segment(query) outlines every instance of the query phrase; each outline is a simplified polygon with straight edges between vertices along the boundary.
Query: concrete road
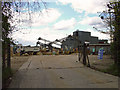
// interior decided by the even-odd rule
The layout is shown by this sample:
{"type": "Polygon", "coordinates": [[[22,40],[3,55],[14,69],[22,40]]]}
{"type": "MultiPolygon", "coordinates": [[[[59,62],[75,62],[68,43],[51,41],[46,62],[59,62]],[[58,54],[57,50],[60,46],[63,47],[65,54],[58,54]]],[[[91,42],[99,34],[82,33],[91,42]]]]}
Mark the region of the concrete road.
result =
{"type": "Polygon", "coordinates": [[[22,66],[14,76],[12,81],[9,87],[10,88],[118,88],[118,77],[117,77],[107,74],[97,71],[94,70],[89,68],[82,65],[82,63],[76,62],[77,58],[77,56],[75,55],[62,55],[56,56],[42,55],[40,56],[33,56],[25,63],[22,66]]]}

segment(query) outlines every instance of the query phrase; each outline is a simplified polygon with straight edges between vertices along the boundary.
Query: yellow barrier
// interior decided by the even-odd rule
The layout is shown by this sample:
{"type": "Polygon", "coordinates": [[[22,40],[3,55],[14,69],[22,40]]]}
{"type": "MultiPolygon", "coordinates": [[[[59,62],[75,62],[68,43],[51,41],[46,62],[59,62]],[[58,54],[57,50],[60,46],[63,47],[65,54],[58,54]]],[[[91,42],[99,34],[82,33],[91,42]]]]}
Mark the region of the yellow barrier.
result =
{"type": "Polygon", "coordinates": [[[42,53],[41,52],[37,52],[37,55],[42,55],[42,53]]]}
{"type": "Polygon", "coordinates": [[[15,56],[20,56],[20,53],[16,53],[15,56]]]}

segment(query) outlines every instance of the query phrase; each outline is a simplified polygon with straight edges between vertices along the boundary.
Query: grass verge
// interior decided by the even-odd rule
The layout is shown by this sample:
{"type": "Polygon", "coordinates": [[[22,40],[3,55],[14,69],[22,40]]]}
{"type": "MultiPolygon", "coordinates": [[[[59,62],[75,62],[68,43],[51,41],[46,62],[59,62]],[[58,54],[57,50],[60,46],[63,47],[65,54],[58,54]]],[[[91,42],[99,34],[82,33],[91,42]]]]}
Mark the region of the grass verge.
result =
{"type": "Polygon", "coordinates": [[[10,76],[11,78],[13,74],[11,68],[7,68],[9,67],[5,68],[4,68],[2,72],[2,86],[3,88],[7,88],[11,80],[10,76]]]}
{"type": "Polygon", "coordinates": [[[91,68],[102,72],[110,74],[115,76],[119,76],[120,78],[120,75],[119,70],[117,65],[113,64],[108,67],[109,68],[104,69],[100,69],[92,66],[91,68]]]}
{"type": "Polygon", "coordinates": [[[117,65],[113,64],[114,65],[110,65],[109,68],[102,70],[100,71],[104,71],[103,72],[111,74],[116,76],[120,76],[119,74],[119,70],[117,65]]]}

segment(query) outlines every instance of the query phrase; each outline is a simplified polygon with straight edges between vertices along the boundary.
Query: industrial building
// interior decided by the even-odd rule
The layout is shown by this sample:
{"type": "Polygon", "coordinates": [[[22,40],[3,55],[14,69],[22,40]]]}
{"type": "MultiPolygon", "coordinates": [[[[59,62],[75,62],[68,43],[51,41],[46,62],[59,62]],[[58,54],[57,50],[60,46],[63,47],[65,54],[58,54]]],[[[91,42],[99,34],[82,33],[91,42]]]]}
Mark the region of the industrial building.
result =
{"type": "Polygon", "coordinates": [[[79,43],[80,44],[83,44],[85,42],[89,42],[90,46],[92,45],[93,46],[89,49],[92,51],[93,47],[94,44],[95,46],[95,51],[98,51],[98,49],[104,46],[104,49],[106,45],[107,47],[107,51],[110,51],[110,45],[108,44],[108,40],[99,40],[98,37],[92,36],[91,37],[91,32],[82,31],[76,30],[77,31],[73,32],[73,35],[69,35],[66,39],[66,40],[63,41],[61,47],[62,48],[64,49],[62,50],[72,50],[78,48],[79,43]],[[99,48],[96,47],[99,46],[99,48]]]}

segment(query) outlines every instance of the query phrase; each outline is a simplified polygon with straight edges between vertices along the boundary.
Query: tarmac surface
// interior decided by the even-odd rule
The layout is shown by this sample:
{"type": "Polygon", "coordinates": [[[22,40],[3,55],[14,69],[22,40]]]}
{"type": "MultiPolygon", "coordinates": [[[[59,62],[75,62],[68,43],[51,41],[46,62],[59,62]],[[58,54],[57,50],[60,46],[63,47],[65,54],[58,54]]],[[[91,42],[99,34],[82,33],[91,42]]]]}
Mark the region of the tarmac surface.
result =
{"type": "Polygon", "coordinates": [[[38,55],[36,56],[31,56],[28,61],[23,64],[16,73],[13,77],[11,82],[9,88],[118,88],[118,77],[104,73],[97,71],[96,71],[85,66],[81,63],[80,62],[76,62],[77,58],[77,56],[75,55],[55,55],[57,56],[51,55],[38,55]]]}

